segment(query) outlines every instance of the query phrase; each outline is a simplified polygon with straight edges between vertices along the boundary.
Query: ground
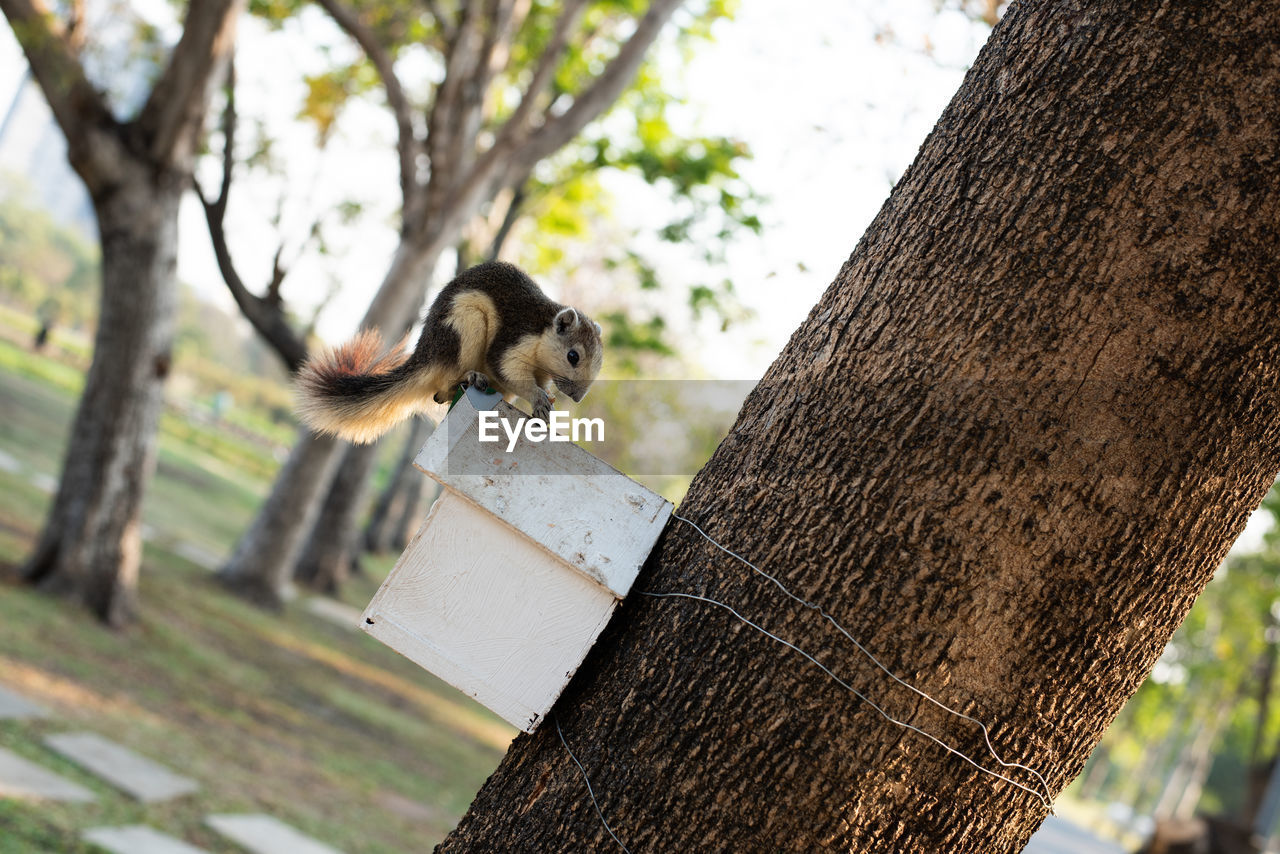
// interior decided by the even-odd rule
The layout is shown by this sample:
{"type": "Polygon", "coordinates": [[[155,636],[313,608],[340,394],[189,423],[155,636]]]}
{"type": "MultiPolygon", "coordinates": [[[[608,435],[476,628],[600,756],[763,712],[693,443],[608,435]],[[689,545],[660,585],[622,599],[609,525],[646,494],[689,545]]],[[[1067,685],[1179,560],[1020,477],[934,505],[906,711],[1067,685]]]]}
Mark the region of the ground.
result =
{"type": "MultiPolygon", "coordinates": [[[[238,851],[203,823],[209,813],[267,812],[348,853],[427,851],[453,826],[515,733],[507,724],[382,645],[295,602],[282,614],[265,613],[230,596],[215,583],[209,570],[226,554],[265,493],[292,430],[259,423],[214,427],[189,407],[171,406],[164,420],[158,472],[148,494],[140,624],[122,633],[104,629],[81,610],[10,581],[0,581],[0,682],[47,706],[54,715],[45,720],[0,721],[0,745],[94,790],[99,800],[90,804],[36,804],[0,799],[0,854],[26,854],[33,851],[90,852],[79,836],[88,827],[145,823],[213,852],[238,851]],[[135,802],[45,747],[44,735],[75,730],[95,731],[201,782],[200,793],[151,806],[135,802]]],[[[75,361],[32,354],[25,345],[30,331],[15,314],[0,309],[0,575],[17,565],[31,546],[51,496],[81,380],[75,361]]],[[[1063,819],[1052,818],[1033,840],[1028,854],[1111,854],[1118,851],[1063,819]]],[[[388,558],[374,561],[342,591],[347,606],[364,607],[391,564],[388,558]]]]}
{"type": "MultiPolygon", "coordinates": [[[[0,800],[0,854],[45,850],[88,852],[78,834],[90,826],[144,822],[214,852],[234,851],[202,823],[211,812],[268,812],[349,853],[425,850],[449,831],[515,733],[497,718],[369,637],[321,618],[296,601],[282,614],[267,614],[228,595],[215,584],[208,567],[228,552],[268,485],[279,454],[278,437],[214,428],[172,407],[165,419],[157,477],[148,493],[140,624],[122,633],[105,629],[76,608],[7,580],[0,589],[0,681],[52,709],[53,719],[0,723],[0,744],[98,792],[98,803],[56,805],[0,800]],[[158,805],[137,804],[51,752],[40,741],[45,734],[76,729],[94,730],[201,782],[201,794],[158,805]]],[[[34,540],[55,481],[80,381],[78,370],[60,360],[31,354],[9,314],[0,313],[0,559],[0,572],[17,566],[34,540]]],[[[347,603],[363,608],[391,561],[378,561],[343,592],[347,603]]]]}

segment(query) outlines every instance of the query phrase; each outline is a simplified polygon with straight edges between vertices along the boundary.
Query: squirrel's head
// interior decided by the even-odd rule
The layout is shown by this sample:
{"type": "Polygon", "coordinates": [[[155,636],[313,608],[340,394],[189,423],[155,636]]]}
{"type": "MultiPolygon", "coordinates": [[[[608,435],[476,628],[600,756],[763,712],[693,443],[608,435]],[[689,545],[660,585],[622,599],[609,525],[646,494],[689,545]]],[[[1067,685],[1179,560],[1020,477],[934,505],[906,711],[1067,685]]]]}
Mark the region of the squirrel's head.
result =
{"type": "Polygon", "coordinates": [[[580,402],[601,369],[603,357],[603,349],[600,326],[575,308],[565,307],[557,313],[551,326],[544,334],[541,349],[541,367],[550,373],[557,388],[576,402],[580,402]]]}

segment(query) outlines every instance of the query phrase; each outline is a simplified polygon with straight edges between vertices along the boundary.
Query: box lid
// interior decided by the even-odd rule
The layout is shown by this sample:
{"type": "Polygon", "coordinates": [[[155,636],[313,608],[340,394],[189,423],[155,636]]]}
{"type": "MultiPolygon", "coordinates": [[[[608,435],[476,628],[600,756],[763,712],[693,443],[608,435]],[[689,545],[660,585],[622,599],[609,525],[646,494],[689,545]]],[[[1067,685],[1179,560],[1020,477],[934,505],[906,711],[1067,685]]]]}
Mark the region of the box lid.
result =
{"type": "Polygon", "coordinates": [[[414,464],[437,481],[502,520],[572,568],[610,590],[617,598],[624,598],[672,512],[673,504],[570,441],[529,441],[522,431],[509,452],[507,432],[500,426],[489,432],[499,438],[498,442],[480,442],[481,412],[492,411],[514,429],[526,415],[497,396],[470,392],[459,400],[421,449],[414,464]]]}

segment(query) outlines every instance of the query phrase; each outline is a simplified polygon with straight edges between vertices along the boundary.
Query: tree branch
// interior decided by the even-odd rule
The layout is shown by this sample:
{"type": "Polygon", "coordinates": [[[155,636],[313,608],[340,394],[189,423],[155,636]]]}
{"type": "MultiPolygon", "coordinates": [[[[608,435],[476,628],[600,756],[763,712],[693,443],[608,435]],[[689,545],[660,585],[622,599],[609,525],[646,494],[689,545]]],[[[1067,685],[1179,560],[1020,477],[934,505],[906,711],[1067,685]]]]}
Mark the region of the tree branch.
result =
{"type": "Polygon", "coordinates": [[[654,0],[638,23],[635,31],[596,80],[574,99],[572,106],[562,115],[548,118],[541,127],[528,136],[513,154],[513,158],[529,167],[565,145],[618,98],[635,76],[647,51],[682,0],[654,0]]]}
{"type": "Polygon", "coordinates": [[[387,100],[396,121],[398,134],[397,145],[403,206],[408,209],[418,190],[417,171],[418,142],[415,136],[412,120],[413,111],[394,68],[392,57],[354,10],[344,7],[339,0],[315,0],[335,22],[358,44],[377,71],[382,81],[387,100]]]}
{"type": "Polygon", "coordinates": [[[226,237],[224,223],[234,164],[234,144],[237,122],[234,94],[235,81],[234,64],[228,67],[227,103],[222,116],[224,147],[222,158],[223,173],[217,198],[210,201],[197,181],[193,181],[193,188],[204,210],[212,244],[220,273],[242,314],[282,360],[291,373],[300,368],[307,356],[306,340],[294,331],[285,315],[279,289],[286,272],[281,265],[281,251],[277,252],[273,261],[273,270],[266,297],[260,297],[249,291],[235,268],[226,237]]]}
{"type": "Polygon", "coordinates": [[[273,274],[266,299],[250,292],[234,267],[217,201],[210,202],[196,185],[195,191],[204,209],[211,239],[220,273],[243,315],[281,359],[290,372],[298,370],[307,358],[307,348],[304,339],[296,333],[286,318],[279,295],[279,285],[285,274],[279,264],[279,251],[273,264],[273,274]]]}
{"type": "Polygon", "coordinates": [[[524,22],[531,8],[532,0],[500,0],[492,17],[492,23],[484,49],[482,65],[483,70],[482,87],[486,92],[490,83],[499,71],[506,67],[509,60],[511,43],[524,22]]]}
{"type": "Polygon", "coordinates": [[[84,0],[70,0],[68,18],[66,28],[66,35],[68,44],[71,50],[78,55],[83,48],[87,23],[84,0]]]}
{"type": "Polygon", "coordinates": [[[503,219],[493,236],[485,260],[490,261],[495,261],[499,259],[503,247],[521,213],[521,209],[527,194],[527,179],[522,181],[515,190],[504,214],[503,219]]]}
{"type": "Polygon", "coordinates": [[[525,125],[531,117],[537,101],[550,84],[573,29],[580,15],[587,5],[587,0],[566,0],[564,8],[554,25],[553,31],[544,50],[540,56],[529,84],[515,110],[505,124],[503,133],[514,137],[523,133],[525,125]]]}
{"type": "Polygon", "coordinates": [[[431,16],[435,19],[441,35],[446,43],[451,43],[456,34],[456,28],[454,23],[444,14],[442,9],[436,0],[423,0],[423,4],[431,16]]]}
{"type": "MultiPolygon", "coordinates": [[[[431,167],[428,204],[429,211],[438,212],[446,205],[452,191],[470,173],[475,157],[475,143],[482,123],[486,92],[496,71],[495,66],[529,9],[529,0],[475,0],[464,5],[462,17],[448,44],[444,80],[438,88],[429,114],[427,144],[431,167]]],[[[424,220],[421,224],[423,232],[436,226],[424,220]]]]}
{"type": "Polygon", "coordinates": [[[449,185],[459,180],[459,161],[461,156],[462,118],[465,106],[462,102],[468,95],[466,83],[472,78],[479,55],[481,2],[469,2],[464,4],[461,20],[448,46],[444,79],[437,89],[429,115],[427,144],[431,169],[430,191],[437,199],[448,192],[449,185]]]}
{"type": "Polygon", "coordinates": [[[23,50],[33,74],[43,93],[60,128],[69,141],[81,138],[92,128],[114,127],[115,121],[104,99],[88,80],[83,67],[76,54],[74,40],[77,23],[65,28],[42,0],[0,0],[0,6],[23,50]]]}
{"type": "Polygon", "coordinates": [[[460,87],[459,95],[454,102],[455,115],[451,124],[448,160],[454,182],[458,181],[470,168],[476,157],[476,142],[483,123],[488,89],[496,72],[495,63],[505,60],[513,34],[512,27],[528,13],[529,0],[485,0],[484,27],[481,47],[460,87]]]}
{"type": "Polygon", "coordinates": [[[448,214],[447,221],[437,221],[431,226],[441,233],[451,227],[484,198],[505,184],[521,182],[537,162],[553,153],[568,142],[618,98],[637,72],[647,51],[682,0],[654,0],[632,35],[597,78],[575,98],[573,105],[561,116],[547,118],[540,128],[526,134],[509,120],[499,132],[498,141],[479,158],[441,208],[448,214]]]}
{"type": "Polygon", "coordinates": [[[198,142],[197,133],[203,122],[212,88],[233,47],[236,19],[246,0],[190,0],[181,38],[171,53],[168,64],[152,91],[137,120],[137,125],[143,132],[149,155],[157,163],[187,168],[194,158],[198,142]]]}

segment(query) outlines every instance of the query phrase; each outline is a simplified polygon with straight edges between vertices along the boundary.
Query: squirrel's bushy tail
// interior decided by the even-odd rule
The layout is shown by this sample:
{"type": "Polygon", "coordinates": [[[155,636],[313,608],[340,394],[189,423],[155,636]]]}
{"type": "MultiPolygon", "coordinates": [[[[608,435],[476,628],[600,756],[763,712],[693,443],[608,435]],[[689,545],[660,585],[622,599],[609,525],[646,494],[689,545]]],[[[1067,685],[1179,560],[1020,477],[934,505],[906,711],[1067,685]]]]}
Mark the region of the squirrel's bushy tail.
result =
{"type": "Polygon", "coordinates": [[[350,341],[334,349],[311,357],[299,372],[296,379],[298,414],[306,425],[317,432],[333,434],[352,442],[361,444],[371,442],[426,404],[418,385],[419,370],[402,346],[384,354],[380,335],[372,329],[363,331],[350,341]]]}

